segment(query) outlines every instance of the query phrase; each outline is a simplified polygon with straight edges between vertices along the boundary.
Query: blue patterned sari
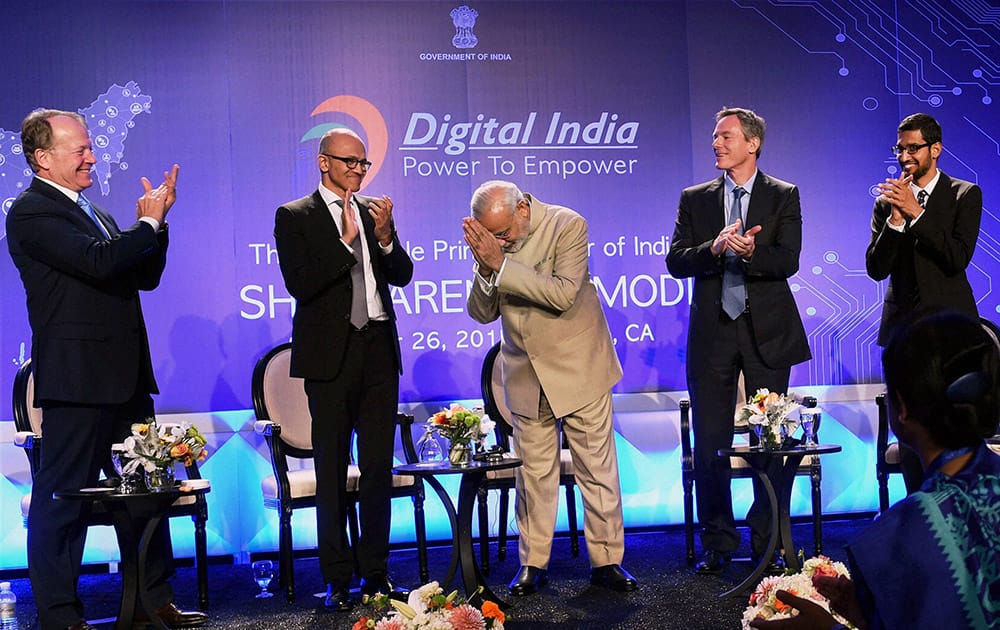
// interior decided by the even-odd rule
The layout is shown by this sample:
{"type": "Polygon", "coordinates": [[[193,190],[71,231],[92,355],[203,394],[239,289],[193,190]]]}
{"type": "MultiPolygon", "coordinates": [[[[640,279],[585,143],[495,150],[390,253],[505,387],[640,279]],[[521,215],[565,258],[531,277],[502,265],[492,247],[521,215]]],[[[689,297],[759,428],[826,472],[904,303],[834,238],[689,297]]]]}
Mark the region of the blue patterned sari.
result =
{"type": "Polygon", "coordinates": [[[981,444],[966,467],[952,477],[936,471],[928,476],[920,490],[892,507],[847,547],[855,586],[860,604],[867,613],[871,629],[965,628],[972,629],[1000,628],[1000,456],[981,444]]]}

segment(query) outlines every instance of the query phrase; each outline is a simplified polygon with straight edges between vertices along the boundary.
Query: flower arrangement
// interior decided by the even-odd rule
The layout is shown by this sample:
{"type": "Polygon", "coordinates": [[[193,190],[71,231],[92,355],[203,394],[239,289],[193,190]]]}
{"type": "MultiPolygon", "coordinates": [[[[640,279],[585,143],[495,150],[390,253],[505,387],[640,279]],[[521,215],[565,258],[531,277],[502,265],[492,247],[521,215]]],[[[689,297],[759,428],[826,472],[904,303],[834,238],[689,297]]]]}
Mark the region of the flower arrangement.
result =
{"type": "Polygon", "coordinates": [[[789,415],[801,406],[801,403],[792,396],[769,391],[768,389],[759,389],[746,405],[740,408],[737,413],[737,421],[750,424],[764,448],[776,448],[783,442],[786,436],[791,435],[797,427],[797,421],[790,420],[789,415]],[[793,427],[787,426],[794,423],[793,427]]]}
{"type": "Polygon", "coordinates": [[[133,424],[131,428],[131,435],[124,441],[126,457],[130,460],[122,469],[123,474],[135,474],[140,467],[146,472],[169,467],[178,461],[188,465],[196,461],[204,460],[207,455],[206,440],[203,434],[195,427],[186,422],[161,427],[153,417],[146,422],[133,424]]]}
{"type": "Polygon", "coordinates": [[[454,464],[462,463],[458,459],[464,459],[469,453],[473,444],[481,446],[485,444],[486,436],[493,431],[495,424],[479,407],[469,410],[459,404],[452,404],[449,408],[436,412],[427,422],[428,430],[442,435],[450,442],[449,453],[449,460],[454,464]]]}
{"type": "Polygon", "coordinates": [[[493,601],[485,601],[481,607],[477,608],[467,603],[454,591],[446,596],[437,581],[433,581],[411,592],[406,603],[396,601],[383,594],[365,598],[364,603],[372,605],[377,611],[390,606],[394,609],[381,619],[377,619],[373,616],[363,616],[353,625],[352,630],[414,630],[418,629],[441,630],[504,630],[505,615],[493,601]]]}
{"type": "Polygon", "coordinates": [[[830,610],[829,601],[814,588],[812,579],[815,575],[835,577],[840,576],[851,578],[845,564],[833,561],[829,558],[821,555],[805,561],[802,570],[797,574],[765,577],[756,588],[749,598],[749,604],[742,617],[742,630],[750,630],[749,623],[755,619],[786,619],[797,614],[793,608],[777,599],[776,594],[779,590],[787,591],[799,597],[813,601],[832,613],[837,621],[850,628],[855,628],[835,612],[830,610]]]}

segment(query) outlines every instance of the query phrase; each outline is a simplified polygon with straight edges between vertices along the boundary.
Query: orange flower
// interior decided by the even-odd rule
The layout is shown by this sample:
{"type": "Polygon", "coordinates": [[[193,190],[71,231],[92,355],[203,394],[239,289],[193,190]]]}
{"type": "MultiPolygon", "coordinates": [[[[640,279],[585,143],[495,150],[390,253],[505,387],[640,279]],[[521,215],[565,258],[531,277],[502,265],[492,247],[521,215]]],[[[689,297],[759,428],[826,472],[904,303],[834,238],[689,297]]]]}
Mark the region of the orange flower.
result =
{"type": "Polygon", "coordinates": [[[483,604],[481,610],[482,614],[486,617],[494,618],[501,623],[505,623],[505,615],[503,612],[495,602],[487,600],[483,604]]]}
{"type": "MultiPolygon", "coordinates": [[[[791,610],[792,606],[784,602],[778,597],[776,595],[775,600],[775,610],[780,613],[784,613],[791,610]]],[[[788,589],[787,592],[793,595],[799,596],[795,590],[788,589]]]]}
{"type": "Polygon", "coordinates": [[[178,459],[187,458],[190,453],[190,449],[187,444],[183,443],[179,443],[172,446],[170,450],[170,457],[174,459],[178,459]]]}

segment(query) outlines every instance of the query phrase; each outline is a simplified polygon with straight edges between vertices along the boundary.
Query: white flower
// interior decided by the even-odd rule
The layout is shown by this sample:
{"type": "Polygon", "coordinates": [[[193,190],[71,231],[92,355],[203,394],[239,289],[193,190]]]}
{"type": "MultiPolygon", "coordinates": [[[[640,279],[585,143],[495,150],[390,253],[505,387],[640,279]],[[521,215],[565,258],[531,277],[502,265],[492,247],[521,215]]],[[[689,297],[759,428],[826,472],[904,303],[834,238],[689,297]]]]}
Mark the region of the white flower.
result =
{"type": "MultiPolygon", "coordinates": [[[[767,577],[762,580],[750,597],[750,604],[744,612],[742,619],[742,629],[749,630],[749,622],[756,618],[771,619],[785,619],[792,616],[793,609],[781,603],[776,597],[777,590],[788,591],[800,597],[810,599],[829,611],[829,601],[815,590],[812,583],[812,576],[818,573],[822,575],[842,575],[849,578],[849,573],[843,563],[835,562],[824,556],[819,556],[806,561],[801,572],[787,576],[767,577]]],[[[850,627],[854,627],[834,612],[834,618],[850,627]]]]}

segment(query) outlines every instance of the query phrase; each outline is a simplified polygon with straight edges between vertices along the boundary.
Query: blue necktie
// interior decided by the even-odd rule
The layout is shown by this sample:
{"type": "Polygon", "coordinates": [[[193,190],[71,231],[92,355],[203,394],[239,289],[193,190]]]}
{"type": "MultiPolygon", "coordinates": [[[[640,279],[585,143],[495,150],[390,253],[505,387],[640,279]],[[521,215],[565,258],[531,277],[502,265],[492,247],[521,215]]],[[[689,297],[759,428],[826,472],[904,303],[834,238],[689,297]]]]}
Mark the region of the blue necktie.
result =
{"type": "Polygon", "coordinates": [[[106,238],[110,238],[110,235],[105,227],[97,217],[94,208],[87,198],[82,194],[78,195],[77,205],[84,210],[91,219],[98,227],[102,233],[106,238]]]}
{"type": "MultiPolygon", "coordinates": [[[[734,320],[746,309],[746,293],[744,277],[739,257],[727,249],[725,254],[723,278],[722,303],[723,309],[730,318],[734,320]]],[[[733,191],[733,199],[730,210],[728,223],[731,224],[742,218],[741,199],[746,192],[742,187],[736,186],[733,191]]],[[[741,234],[744,227],[741,223],[741,234]]]]}

